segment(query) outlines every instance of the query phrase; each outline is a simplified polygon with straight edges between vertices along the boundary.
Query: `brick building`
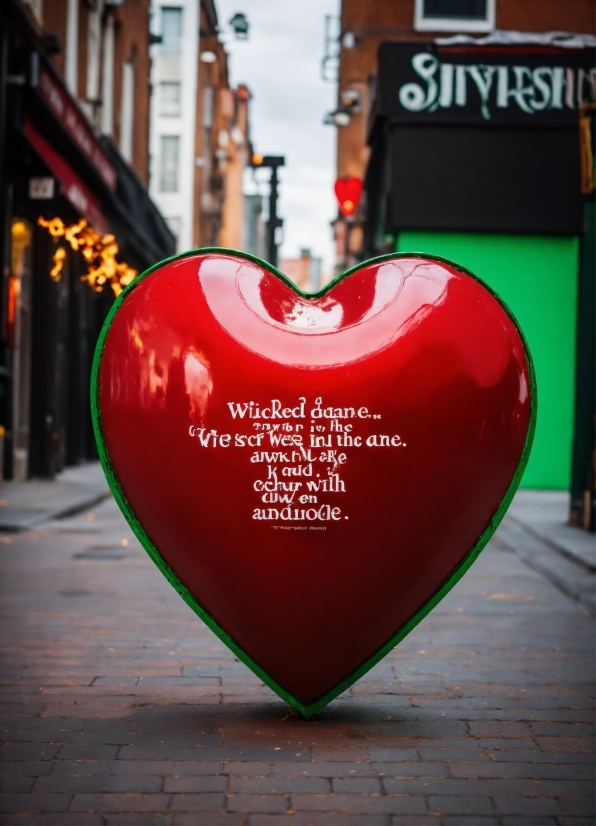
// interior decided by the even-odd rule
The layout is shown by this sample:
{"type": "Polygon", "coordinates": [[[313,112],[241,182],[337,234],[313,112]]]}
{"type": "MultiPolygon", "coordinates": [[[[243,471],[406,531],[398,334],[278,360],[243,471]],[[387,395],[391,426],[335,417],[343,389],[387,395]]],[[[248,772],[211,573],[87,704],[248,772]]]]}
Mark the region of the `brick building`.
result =
{"type": "Polygon", "coordinates": [[[307,248],[300,250],[300,257],[296,258],[287,258],[281,259],[279,266],[282,272],[301,290],[308,293],[316,293],[321,287],[321,273],[322,259],[311,256],[311,250],[307,248]]]}
{"type": "Polygon", "coordinates": [[[337,111],[332,115],[338,126],[338,175],[364,178],[364,195],[351,227],[340,215],[335,223],[339,269],[344,269],[362,258],[390,251],[416,251],[439,255],[468,267],[504,298],[521,323],[535,360],[540,403],[534,446],[522,485],[530,487],[573,488],[575,518],[594,523],[593,417],[593,289],[593,180],[580,171],[594,162],[589,136],[594,108],[594,12],[592,0],[571,0],[567,3],[505,0],[405,0],[362,3],[342,0],[337,111]]]}
{"type": "MultiPolygon", "coordinates": [[[[374,0],[364,3],[353,0],[341,0],[341,35],[339,56],[338,109],[347,109],[350,123],[337,129],[337,177],[364,177],[370,152],[367,142],[368,121],[374,94],[378,52],[382,41],[426,41],[463,33],[479,38],[493,31],[594,33],[594,6],[591,0],[569,0],[563,4],[555,0],[533,0],[523,3],[512,0],[474,0],[467,4],[458,0],[374,0]],[[345,104],[351,100],[355,103],[351,106],[345,104]],[[357,92],[354,98],[349,92],[357,92]]],[[[338,254],[341,259],[344,251],[340,248],[338,254]]]]}
{"type": "Polygon", "coordinates": [[[60,50],[52,55],[52,62],[97,133],[111,138],[124,160],[129,163],[143,183],[147,186],[149,174],[149,146],[148,141],[150,94],[149,76],[151,65],[149,53],[150,38],[148,2],[118,3],[102,0],[87,3],[73,0],[40,0],[33,5],[41,11],[40,23],[44,32],[56,37],[60,50]]]}
{"type": "Polygon", "coordinates": [[[182,0],[174,7],[156,2],[152,4],[152,30],[158,43],[152,47],[153,64],[152,81],[154,92],[151,117],[151,178],[150,191],[176,238],[178,251],[207,246],[242,247],[243,207],[242,177],[249,158],[248,109],[250,94],[245,85],[233,90],[229,84],[227,54],[218,36],[219,27],[216,8],[212,0],[182,0]]]}
{"type": "Polygon", "coordinates": [[[0,423],[4,437],[4,476],[21,480],[30,475],[52,476],[67,464],[76,464],[96,456],[89,412],[88,385],[97,334],[116,294],[141,270],[174,251],[174,239],[146,191],[149,171],[149,0],[121,3],[104,0],[6,0],[0,7],[0,201],[2,205],[0,305],[0,423]]]}

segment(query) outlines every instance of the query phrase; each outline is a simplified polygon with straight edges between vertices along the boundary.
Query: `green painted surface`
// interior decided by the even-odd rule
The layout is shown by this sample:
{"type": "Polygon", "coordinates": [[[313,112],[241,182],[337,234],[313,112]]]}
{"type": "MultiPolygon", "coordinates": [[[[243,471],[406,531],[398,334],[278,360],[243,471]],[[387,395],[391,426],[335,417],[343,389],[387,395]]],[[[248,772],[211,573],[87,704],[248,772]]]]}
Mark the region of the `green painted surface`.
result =
{"type": "Polygon", "coordinates": [[[400,252],[423,252],[448,258],[469,269],[483,280],[505,301],[517,318],[526,337],[535,363],[538,392],[538,418],[533,450],[521,485],[528,488],[569,489],[570,479],[573,419],[578,262],[579,241],[577,237],[506,235],[438,232],[404,231],[397,239],[396,250],[400,252]]]}

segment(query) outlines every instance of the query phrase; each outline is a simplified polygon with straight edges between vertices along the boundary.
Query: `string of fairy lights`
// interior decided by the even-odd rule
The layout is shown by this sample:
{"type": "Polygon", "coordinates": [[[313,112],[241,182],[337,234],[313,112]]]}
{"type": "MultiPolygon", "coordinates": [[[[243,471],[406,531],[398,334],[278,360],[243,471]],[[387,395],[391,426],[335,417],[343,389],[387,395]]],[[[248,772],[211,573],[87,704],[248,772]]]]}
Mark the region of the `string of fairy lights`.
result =
{"type": "MultiPolygon", "coordinates": [[[[100,234],[82,218],[76,223],[67,226],[59,217],[47,220],[40,216],[37,223],[46,229],[55,241],[62,237],[73,250],[81,253],[88,266],[87,271],[81,278],[95,292],[102,292],[108,284],[117,297],[139,272],[127,264],[116,260],[119,250],[119,246],[113,234],[100,234]]],[[[62,246],[58,246],[53,256],[53,266],[49,274],[54,282],[60,282],[66,256],[66,249],[62,246]]]]}

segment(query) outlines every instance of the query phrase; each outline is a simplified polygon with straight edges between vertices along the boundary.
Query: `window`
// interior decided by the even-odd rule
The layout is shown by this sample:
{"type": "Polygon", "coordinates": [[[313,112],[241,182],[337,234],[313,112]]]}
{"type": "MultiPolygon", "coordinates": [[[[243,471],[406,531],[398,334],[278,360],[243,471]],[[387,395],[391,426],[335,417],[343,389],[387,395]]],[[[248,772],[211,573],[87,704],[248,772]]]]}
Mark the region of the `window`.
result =
{"type": "Polygon", "coordinates": [[[114,56],[115,38],[114,15],[109,15],[106,22],[104,32],[102,67],[102,98],[101,121],[101,130],[103,134],[112,136],[113,132],[114,110],[114,56]]]}
{"type": "Polygon", "coordinates": [[[178,192],[178,187],[179,146],[179,136],[162,136],[161,141],[160,164],[160,191],[165,192],[178,192]]]}
{"type": "Polygon", "coordinates": [[[182,25],[182,8],[164,7],[161,10],[161,38],[162,36],[161,48],[162,52],[172,54],[180,53],[181,49],[182,25]]]}
{"type": "Polygon", "coordinates": [[[129,62],[124,62],[122,68],[122,85],[121,108],[120,143],[120,150],[122,155],[126,161],[131,162],[133,153],[133,131],[134,109],[134,68],[133,64],[129,62]]]}
{"type": "Polygon", "coordinates": [[[414,26],[416,30],[437,31],[484,32],[493,30],[495,25],[495,0],[415,0],[415,21],[414,26]]]}
{"type": "Polygon", "coordinates": [[[205,86],[203,93],[203,126],[205,129],[209,129],[213,126],[214,114],[214,89],[209,86],[205,86]]]}
{"type": "Polygon", "coordinates": [[[179,117],[181,113],[181,82],[162,82],[160,85],[160,107],[159,111],[161,116],[179,117]]]}

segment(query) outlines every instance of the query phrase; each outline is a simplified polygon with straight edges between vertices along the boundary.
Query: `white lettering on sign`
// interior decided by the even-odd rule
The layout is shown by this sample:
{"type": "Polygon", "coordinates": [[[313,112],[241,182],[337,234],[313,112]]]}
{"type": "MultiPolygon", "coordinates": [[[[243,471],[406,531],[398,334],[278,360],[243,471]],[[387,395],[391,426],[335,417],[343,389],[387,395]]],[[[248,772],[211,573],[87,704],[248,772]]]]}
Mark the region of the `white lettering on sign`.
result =
{"type": "MultiPolygon", "coordinates": [[[[371,451],[371,455],[378,455],[379,450],[399,451],[407,446],[401,435],[394,432],[379,432],[384,428],[373,423],[383,418],[363,405],[334,406],[326,404],[320,395],[310,402],[303,396],[289,403],[285,400],[273,399],[264,404],[251,401],[228,401],[227,406],[230,416],[231,432],[223,433],[214,428],[190,425],[187,433],[198,448],[210,451],[247,450],[247,461],[257,474],[251,485],[256,501],[251,514],[254,521],[275,523],[272,527],[280,528],[280,523],[331,523],[350,519],[341,500],[347,489],[345,471],[354,450],[371,451]]],[[[296,525],[292,529],[307,529],[296,525]]],[[[325,530],[324,526],[310,529],[325,530]]]]}
{"type": "Polygon", "coordinates": [[[33,200],[42,199],[53,199],[55,190],[55,182],[53,177],[49,176],[44,176],[42,177],[33,177],[29,178],[29,198],[33,200]]]}
{"type": "Polygon", "coordinates": [[[596,70],[573,69],[562,67],[538,67],[498,65],[477,65],[442,63],[432,54],[425,52],[412,56],[412,67],[423,83],[410,82],[401,86],[398,93],[399,103],[409,112],[434,112],[440,108],[467,107],[470,90],[479,98],[481,115],[487,120],[491,118],[490,101],[499,109],[507,109],[512,106],[529,115],[548,109],[578,109],[587,101],[593,101],[596,97],[596,70]]]}

